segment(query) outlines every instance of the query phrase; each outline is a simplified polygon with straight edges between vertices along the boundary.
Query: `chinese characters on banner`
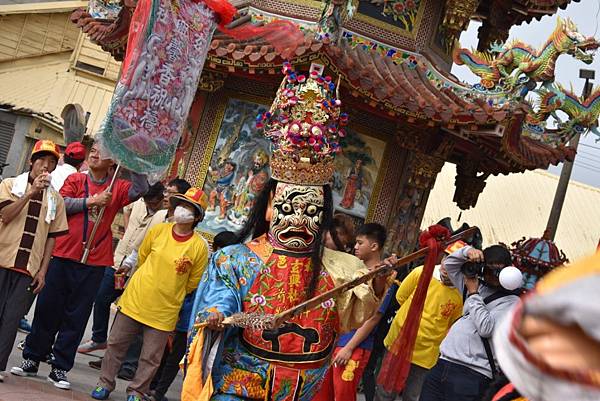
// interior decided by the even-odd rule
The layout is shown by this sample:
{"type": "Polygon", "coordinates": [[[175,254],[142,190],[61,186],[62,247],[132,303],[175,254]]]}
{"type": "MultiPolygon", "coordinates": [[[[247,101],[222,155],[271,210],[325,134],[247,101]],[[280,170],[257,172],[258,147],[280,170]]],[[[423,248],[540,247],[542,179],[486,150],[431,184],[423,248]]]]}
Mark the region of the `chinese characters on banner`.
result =
{"type": "Polygon", "coordinates": [[[109,111],[97,138],[109,155],[128,169],[149,174],[150,179],[159,179],[169,167],[183,130],[207,54],[210,41],[216,25],[214,14],[205,4],[184,0],[175,1],[161,0],[140,0],[135,10],[141,14],[137,19],[134,15],[130,30],[130,46],[124,63],[122,79],[118,82],[109,111]],[[143,17],[145,9],[147,18],[143,17]]]}

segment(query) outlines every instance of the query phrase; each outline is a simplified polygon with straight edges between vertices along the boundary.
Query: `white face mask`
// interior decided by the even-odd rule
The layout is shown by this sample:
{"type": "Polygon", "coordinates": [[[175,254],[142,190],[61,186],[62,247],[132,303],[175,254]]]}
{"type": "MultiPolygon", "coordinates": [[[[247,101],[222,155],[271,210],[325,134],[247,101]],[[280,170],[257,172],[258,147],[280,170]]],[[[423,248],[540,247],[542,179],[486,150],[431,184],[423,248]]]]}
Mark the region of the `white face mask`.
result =
{"type": "Polygon", "coordinates": [[[182,206],[176,206],[173,216],[175,222],[181,224],[190,223],[194,221],[195,217],[195,216],[194,212],[182,206]]]}

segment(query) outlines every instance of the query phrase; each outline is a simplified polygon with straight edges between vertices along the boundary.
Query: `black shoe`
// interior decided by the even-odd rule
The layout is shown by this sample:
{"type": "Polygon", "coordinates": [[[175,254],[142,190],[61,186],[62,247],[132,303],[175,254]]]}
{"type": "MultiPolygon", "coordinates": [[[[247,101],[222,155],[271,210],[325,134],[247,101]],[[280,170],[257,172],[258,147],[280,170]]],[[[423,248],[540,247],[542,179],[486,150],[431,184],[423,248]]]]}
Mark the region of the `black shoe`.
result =
{"type": "Polygon", "coordinates": [[[48,377],[48,381],[53,383],[55,387],[66,390],[70,390],[70,383],[67,379],[66,375],[67,371],[53,367],[48,377]]]}
{"type": "Polygon", "coordinates": [[[33,376],[37,376],[38,371],[39,367],[39,362],[28,359],[24,359],[22,362],[20,367],[12,367],[10,372],[15,375],[25,377],[33,376]]]}
{"type": "Polygon", "coordinates": [[[136,373],[129,370],[124,369],[120,371],[119,372],[117,376],[119,378],[126,381],[130,381],[134,378],[135,374],[136,373]]]}
{"type": "Polygon", "coordinates": [[[98,370],[102,369],[101,368],[102,363],[102,359],[97,359],[99,360],[95,360],[88,362],[88,365],[92,368],[98,370]]]}

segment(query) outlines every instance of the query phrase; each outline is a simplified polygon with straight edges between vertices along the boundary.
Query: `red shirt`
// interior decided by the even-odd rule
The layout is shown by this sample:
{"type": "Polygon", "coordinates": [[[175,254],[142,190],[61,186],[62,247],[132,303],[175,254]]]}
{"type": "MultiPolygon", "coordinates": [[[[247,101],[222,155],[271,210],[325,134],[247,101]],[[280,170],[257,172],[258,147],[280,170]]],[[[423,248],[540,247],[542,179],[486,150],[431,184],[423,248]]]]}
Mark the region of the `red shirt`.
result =
{"type": "MultiPolygon", "coordinates": [[[[128,180],[117,179],[113,187],[111,204],[107,205],[102,219],[94,237],[92,247],[87,261],[87,265],[106,267],[113,265],[112,233],[111,226],[115,216],[122,207],[130,203],[128,194],[131,184],[128,180]]],[[[87,241],[95,223],[100,208],[92,208],[93,210],[86,209],[82,212],[73,214],[67,216],[69,230],[68,234],[57,238],[52,256],[65,258],[76,261],[80,261],[83,254],[83,242],[87,241]]],[[[74,198],[86,198],[105,190],[110,185],[110,178],[103,184],[95,184],[87,174],[75,173],[68,176],[59,192],[63,197],[74,198]]]]}

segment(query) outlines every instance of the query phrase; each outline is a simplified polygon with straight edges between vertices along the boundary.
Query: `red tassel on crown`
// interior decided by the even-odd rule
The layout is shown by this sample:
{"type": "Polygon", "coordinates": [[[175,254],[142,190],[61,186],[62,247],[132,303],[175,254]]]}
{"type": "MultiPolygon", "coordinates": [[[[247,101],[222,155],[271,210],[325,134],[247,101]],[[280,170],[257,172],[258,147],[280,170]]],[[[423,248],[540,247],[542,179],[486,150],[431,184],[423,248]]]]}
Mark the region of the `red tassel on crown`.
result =
{"type": "Polygon", "coordinates": [[[398,336],[394,341],[383,360],[381,369],[378,376],[377,381],[388,392],[400,393],[403,389],[409,373],[412,356],[428,289],[439,254],[442,250],[440,243],[450,238],[450,230],[440,225],[433,225],[419,236],[419,246],[429,248],[425,263],[404,324],[398,336]]]}

